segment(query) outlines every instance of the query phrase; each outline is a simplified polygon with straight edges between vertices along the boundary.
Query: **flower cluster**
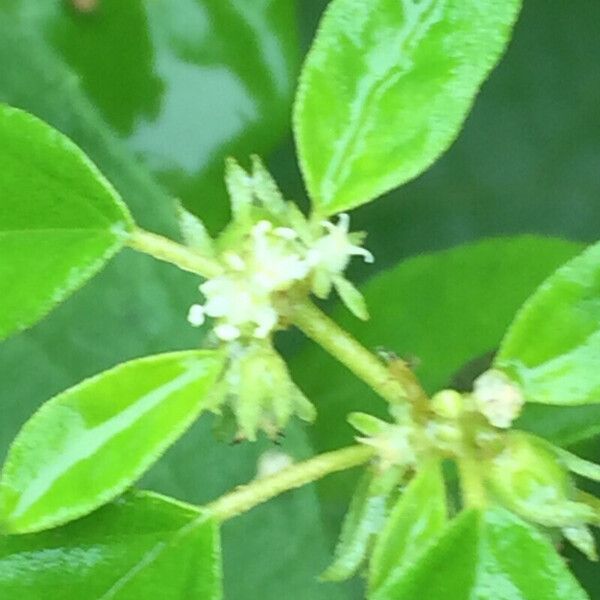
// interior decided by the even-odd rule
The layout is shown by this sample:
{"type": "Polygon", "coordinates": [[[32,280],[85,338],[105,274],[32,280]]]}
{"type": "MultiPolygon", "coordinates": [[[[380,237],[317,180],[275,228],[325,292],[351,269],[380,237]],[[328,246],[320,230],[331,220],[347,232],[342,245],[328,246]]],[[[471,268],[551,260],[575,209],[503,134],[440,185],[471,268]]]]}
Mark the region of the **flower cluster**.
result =
{"type": "Polygon", "coordinates": [[[271,334],[281,325],[287,299],[305,296],[311,293],[326,299],[334,288],[345,304],[360,318],[368,318],[364,301],[359,291],[342,276],[352,257],[360,256],[369,263],[374,259],[361,245],[365,235],[349,232],[349,216],[341,214],[336,225],[317,216],[306,218],[294,203],[285,201],[275,183],[258,158],[254,158],[252,172],[248,173],[232,160],[227,163],[226,183],[231,201],[232,221],[216,240],[212,240],[199,220],[182,210],[180,217],[183,234],[187,245],[215,261],[221,271],[198,286],[205,302],[192,304],[187,318],[193,326],[202,326],[208,317],[214,320],[212,332],[228,354],[228,364],[212,400],[212,409],[221,416],[221,423],[225,429],[232,422],[236,428],[235,437],[254,440],[259,429],[274,439],[294,414],[307,421],[315,419],[315,409],[292,381],[284,362],[272,345],[271,334]]]}
{"type": "Polygon", "coordinates": [[[349,215],[341,214],[337,224],[319,219],[307,219],[295,205],[285,202],[274,182],[259,161],[255,158],[252,176],[234,162],[229,162],[226,177],[228,187],[232,202],[233,222],[215,243],[217,256],[223,273],[199,285],[205,300],[204,304],[193,304],[187,317],[192,325],[200,327],[208,316],[216,320],[214,331],[219,340],[228,342],[242,338],[266,339],[277,327],[280,319],[275,302],[280,294],[302,287],[325,299],[334,287],[350,309],[361,318],[368,318],[361,294],[342,276],[352,256],[362,256],[368,263],[374,259],[361,245],[363,234],[349,233],[349,215]]]}

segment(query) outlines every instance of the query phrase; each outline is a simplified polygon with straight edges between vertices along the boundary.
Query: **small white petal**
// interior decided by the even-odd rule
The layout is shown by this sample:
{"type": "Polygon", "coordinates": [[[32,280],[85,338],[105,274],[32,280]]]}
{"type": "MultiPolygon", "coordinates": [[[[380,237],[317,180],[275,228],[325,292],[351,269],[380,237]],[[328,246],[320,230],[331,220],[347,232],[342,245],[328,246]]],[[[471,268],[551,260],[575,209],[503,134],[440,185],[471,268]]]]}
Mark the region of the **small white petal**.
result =
{"type": "Polygon", "coordinates": [[[224,259],[227,265],[233,269],[239,271],[243,271],[246,267],[245,263],[241,257],[237,254],[232,252],[228,252],[224,255],[224,259]]]}
{"type": "Polygon", "coordinates": [[[188,321],[192,326],[197,327],[201,326],[205,321],[205,311],[203,305],[195,304],[190,307],[187,318],[188,321]]]}
{"type": "Polygon", "coordinates": [[[349,250],[349,254],[357,256],[363,256],[365,263],[373,263],[375,259],[373,254],[369,251],[359,246],[351,246],[349,250]]]}
{"type": "Polygon", "coordinates": [[[311,268],[317,266],[321,261],[321,254],[317,249],[313,248],[307,252],[306,257],[306,261],[311,268]]]}
{"type": "Polygon", "coordinates": [[[260,339],[266,338],[276,325],[278,321],[278,316],[275,310],[270,307],[266,307],[261,310],[256,319],[257,326],[254,332],[254,336],[260,339]]]}
{"type": "Polygon", "coordinates": [[[279,237],[288,240],[294,240],[298,237],[297,233],[293,229],[286,227],[279,227],[274,229],[274,234],[279,237]]]}
{"type": "Polygon", "coordinates": [[[345,233],[348,233],[349,229],[350,219],[349,215],[346,213],[341,213],[338,217],[338,221],[337,226],[339,229],[345,233]]]}
{"type": "Polygon", "coordinates": [[[266,220],[261,220],[252,228],[252,233],[257,236],[261,236],[268,232],[272,230],[272,223],[266,220]]]}
{"type": "Polygon", "coordinates": [[[204,308],[206,314],[212,317],[216,318],[226,316],[230,312],[231,306],[231,300],[228,296],[222,295],[211,297],[207,300],[204,308]]]}
{"type": "Polygon", "coordinates": [[[240,336],[240,330],[235,326],[227,323],[223,323],[216,326],[214,330],[215,334],[223,341],[232,341],[236,339],[240,336]]]}

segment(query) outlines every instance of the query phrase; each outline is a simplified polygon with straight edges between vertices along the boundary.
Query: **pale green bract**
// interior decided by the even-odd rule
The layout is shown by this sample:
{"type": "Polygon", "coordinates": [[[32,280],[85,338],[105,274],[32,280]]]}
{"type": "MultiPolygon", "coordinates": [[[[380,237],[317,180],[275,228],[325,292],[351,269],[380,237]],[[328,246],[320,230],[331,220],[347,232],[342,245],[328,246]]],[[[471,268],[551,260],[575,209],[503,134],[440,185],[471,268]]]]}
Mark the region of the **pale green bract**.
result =
{"type": "Polygon", "coordinates": [[[520,7],[519,0],[350,0],[333,0],[328,7],[302,72],[294,113],[294,130],[304,178],[315,209],[326,215],[359,206],[419,175],[445,151],[457,135],[481,85],[504,51],[520,7]]]}

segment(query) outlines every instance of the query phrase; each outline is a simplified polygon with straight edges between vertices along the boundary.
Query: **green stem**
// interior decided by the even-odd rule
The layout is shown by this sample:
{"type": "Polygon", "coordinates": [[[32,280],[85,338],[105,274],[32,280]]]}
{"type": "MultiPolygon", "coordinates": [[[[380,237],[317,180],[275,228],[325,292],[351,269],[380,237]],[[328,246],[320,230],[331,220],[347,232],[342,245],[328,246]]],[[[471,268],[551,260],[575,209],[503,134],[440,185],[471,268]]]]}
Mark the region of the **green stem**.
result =
{"type": "Polygon", "coordinates": [[[321,346],[367,384],[384,399],[391,404],[396,404],[408,400],[412,402],[422,403],[426,401],[426,396],[411,370],[399,358],[396,364],[387,366],[383,362],[310,302],[305,302],[292,307],[291,318],[292,322],[306,335],[321,346]]]}
{"type": "Polygon", "coordinates": [[[207,278],[215,277],[222,272],[222,268],[217,261],[204,256],[189,248],[162,236],[137,228],[129,237],[127,243],[133,249],[150,255],[159,260],[171,263],[183,270],[197,274],[207,278]]]}
{"type": "Polygon", "coordinates": [[[471,508],[482,508],[486,506],[487,502],[487,495],[477,460],[471,457],[463,457],[457,461],[458,465],[463,502],[466,507],[471,508]]]}
{"type": "Polygon", "coordinates": [[[239,515],[257,506],[286,491],[298,488],[332,473],[358,466],[370,460],[374,455],[374,450],[366,446],[358,445],[323,454],[298,464],[288,467],[277,473],[240,487],[230,493],[203,507],[210,512],[215,519],[222,522],[239,515]]]}

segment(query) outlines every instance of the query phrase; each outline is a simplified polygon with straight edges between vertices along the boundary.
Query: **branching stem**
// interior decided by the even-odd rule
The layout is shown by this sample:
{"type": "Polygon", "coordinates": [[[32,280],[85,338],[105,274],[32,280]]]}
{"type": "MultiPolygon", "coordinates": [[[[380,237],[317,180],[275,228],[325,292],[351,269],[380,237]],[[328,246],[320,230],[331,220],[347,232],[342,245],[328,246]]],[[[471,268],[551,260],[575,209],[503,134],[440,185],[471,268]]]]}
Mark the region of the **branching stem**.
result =
{"type": "Polygon", "coordinates": [[[292,322],[306,335],[322,347],[368,385],[385,400],[392,404],[398,404],[407,400],[416,403],[422,403],[426,398],[425,393],[409,368],[403,361],[399,360],[392,370],[325,314],[310,302],[306,301],[295,305],[292,310],[291,317],[292,322]]]}

